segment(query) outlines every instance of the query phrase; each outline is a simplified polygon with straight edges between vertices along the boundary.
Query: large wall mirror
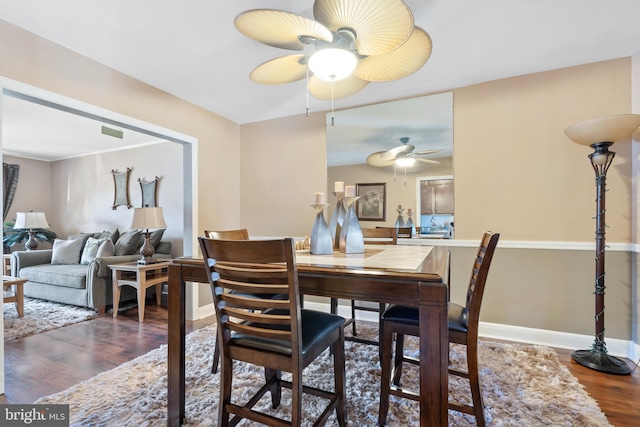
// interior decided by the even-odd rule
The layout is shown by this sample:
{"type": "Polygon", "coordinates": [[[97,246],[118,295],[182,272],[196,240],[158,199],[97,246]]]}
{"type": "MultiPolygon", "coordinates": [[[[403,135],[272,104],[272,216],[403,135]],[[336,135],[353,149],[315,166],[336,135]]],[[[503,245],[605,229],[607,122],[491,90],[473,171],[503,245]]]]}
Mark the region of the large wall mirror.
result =
{"type": "Polygon", "coordinates": [[[336,181],[343,181],[347,185],[375,183],[386,183],[386,216],[384,221],[367,222],[366,227],[394,226],[400,214],[406,223],[410,215],[418,236],[428,238],[451,238],[453,233],[453,93],[448,92],[348,109],[335,112],[332,126],[331,114],[327,114],[327,187],[331,192],[336,181]]]}

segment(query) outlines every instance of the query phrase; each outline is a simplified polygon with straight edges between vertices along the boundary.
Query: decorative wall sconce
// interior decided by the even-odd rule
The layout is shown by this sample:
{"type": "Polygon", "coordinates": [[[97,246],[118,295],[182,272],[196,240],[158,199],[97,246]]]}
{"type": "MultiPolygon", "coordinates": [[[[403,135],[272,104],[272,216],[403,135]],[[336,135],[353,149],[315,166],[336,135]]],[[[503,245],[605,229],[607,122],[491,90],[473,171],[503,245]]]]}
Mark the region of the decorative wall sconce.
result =
{"type": "Polygon", "coordinates": [[[158,188],[157,184],[161,178],[156,176],[154,180],[146,182],[139,178],[138,179],[141,188],[142,198],[142,202],[141,207],[157,207],[157,194],[158,188]]]}
{"type": "Polygon", "coordinates": [[[113,211],[119,206],[124,205],[128,209],[133,207],[130,202],[129,193],[129,179],[132,168],[127,168],[125,172],[117,172],[117,170],[112,170],[111,172],[113,176],[114,182],[114,199],[112,207],[113,211]]]}

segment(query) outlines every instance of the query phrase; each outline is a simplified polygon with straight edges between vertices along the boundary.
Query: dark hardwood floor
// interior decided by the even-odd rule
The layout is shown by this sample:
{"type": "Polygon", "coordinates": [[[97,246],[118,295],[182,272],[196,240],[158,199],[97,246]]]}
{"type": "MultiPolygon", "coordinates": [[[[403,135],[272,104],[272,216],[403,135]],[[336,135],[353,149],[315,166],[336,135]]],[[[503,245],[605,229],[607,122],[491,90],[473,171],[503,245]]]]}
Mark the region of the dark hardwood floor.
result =
{"type": "MultiPolygon", "coordinates": [[[[166,328],[167,316],[165,297],[160,307],[150,300],[146,304],[144,324],[138,323],[137,306],[121,310],[116,320],[109,315],[5,343],[5,394],[0,396],[0,403],[31,403],[39,398],[60,391],[148,352],[167,342],[166,328]]],[[[640,369],[634,371],[632,375],[620,376],[600,373],[574,363],[571,359],[569,350],[556,349],[561,361],[597,401],[611,423],[618,427],[634,427],[640,425],[640,369]]],[[[214,317],[187,323],[188,332],[214,322],[214,317]]]]}

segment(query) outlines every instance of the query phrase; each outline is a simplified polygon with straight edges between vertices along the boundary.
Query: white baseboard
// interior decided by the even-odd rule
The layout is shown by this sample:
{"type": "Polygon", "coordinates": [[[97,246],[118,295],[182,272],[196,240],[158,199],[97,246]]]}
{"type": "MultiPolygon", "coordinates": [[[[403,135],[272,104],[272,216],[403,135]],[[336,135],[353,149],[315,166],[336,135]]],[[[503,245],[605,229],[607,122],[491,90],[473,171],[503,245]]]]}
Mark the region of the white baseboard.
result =
{"type": "Polygon", "coordinates": [[[193,312],[193,318],[191,319],[186,319],[192,321],[202,319],[210,316],[214,316],[215,314],[215,307],[213,303],[211,303],[204,306],[195,308],[193,312]]]}
{"type": "MultiPolygon", "coordinates": [[[[534,344],[566,349],[586,349],[590,348],[594,340],[593,336],[515,326],[484,322],[480,322],[479,333],[481,337],[505,340],[530,344],[534,344]]],[[[628,340],[606,338],[606,342],[609,353],[615,356],[627,358],[636,362],[640,357],[640,345],[628,340]]],[[[375,312],[357,311],[357,319],[377,323],[379,318],[375,312]]],[[[311,302],[305,301],[304,306],[307,308],[320,311],[329,312],[330,308],[328,303],[311,302]]],[[[213,303],[199,308],[196,312],[199,319],[215,314],[213,303]]],[[[338,305],[338,314],[347,318],[351,317],[350,307],[345,305],[338,305]]]]}

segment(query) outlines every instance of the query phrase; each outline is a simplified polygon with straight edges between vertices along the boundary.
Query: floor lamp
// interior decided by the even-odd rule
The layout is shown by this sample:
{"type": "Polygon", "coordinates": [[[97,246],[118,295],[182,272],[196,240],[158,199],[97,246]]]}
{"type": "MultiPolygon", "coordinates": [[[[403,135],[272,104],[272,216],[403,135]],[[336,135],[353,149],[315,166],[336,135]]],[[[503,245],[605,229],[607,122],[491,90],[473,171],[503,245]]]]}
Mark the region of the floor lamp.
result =
{"type": "Polygon", "coordinates": [[[614,356],[608,354],[605,341],[605,307],[604,303],[605,289],[605,211],[606,173],[616,154],[608,149],[615,142],[628,139],[640,125],[640,115],[626,114],[605,117],[589,120],[575,124],[565,129],[565,133],[570,139],[579,144],[589,146],[595,151],[588,156],[595,172],[597,193],[596,204],[596,222],[595,239],[596,243],[595,272],[595,340],[590,349],[574,351],[571,356],[573,360],[582,365],[592,369],[607,373],[625,375],[631,373],[631,369],[625,361],[614,356]]]}

